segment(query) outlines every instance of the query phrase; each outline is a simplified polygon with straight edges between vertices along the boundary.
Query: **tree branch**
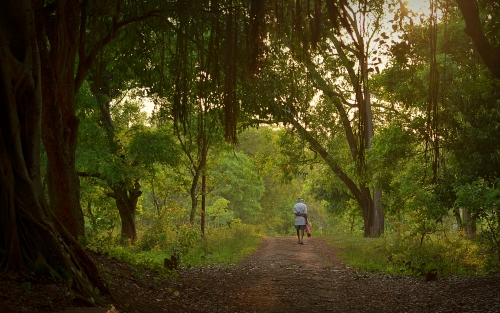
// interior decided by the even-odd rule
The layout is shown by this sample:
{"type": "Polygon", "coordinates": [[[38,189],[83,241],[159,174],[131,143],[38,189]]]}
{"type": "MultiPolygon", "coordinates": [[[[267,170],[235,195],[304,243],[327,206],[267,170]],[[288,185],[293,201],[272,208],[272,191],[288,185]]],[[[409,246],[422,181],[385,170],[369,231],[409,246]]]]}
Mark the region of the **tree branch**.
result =
{"type": "Polygon", "coordinates": [[[470,36],[478,52],[486,66],[497,79],[500,79],[500,47],[494,47],[488,40],[482,28],[479,10],[474,0],[456,0],[460,10],[466,23],[465,33],[470,36]]]}
{"type": "MultiPolygon", "coordinates": [[[[108,34],[95,44],[91,51],[87,56],[83,55],[79,55],[79,61],[77,73],[75,79],[75,91],[78,91],[82,84],[88,71],[98,55],[105,45],[112,41],[117,35],[119,30],[123,27],[130,24],[148,19],[148,18],[157,17],[159,16],[160,10],[153,10],[143,15],[119,22],[118,22],[114,16],[113,20],[113,24],[108,34]]],[[[117,10],[120,10],[119,6],[117,6],[117,10]]]]}

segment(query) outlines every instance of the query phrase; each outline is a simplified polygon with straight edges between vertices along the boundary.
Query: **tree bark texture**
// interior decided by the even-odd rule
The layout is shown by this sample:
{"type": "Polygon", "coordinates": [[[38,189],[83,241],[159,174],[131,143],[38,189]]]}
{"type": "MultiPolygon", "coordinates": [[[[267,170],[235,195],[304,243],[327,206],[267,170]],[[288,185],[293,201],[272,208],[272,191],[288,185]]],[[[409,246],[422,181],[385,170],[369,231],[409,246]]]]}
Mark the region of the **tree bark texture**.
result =
{"type": "Polygon", "coordinates": [[[74,303],[91,305],[90,297],[99,305],[105,305],[110,300],[104,300],[102,296],[108,293],[100,278],[96,267],[73,237],[57,219],[47,205],[42,192],[40,172],[40,163],[42,103],[41,70],[34,20],[34,11],[29,0],[9,1],[0,2],[0,63],[0,249],[6,252],[0,256],[0,270],[5,271],[14,271],[26,273],[32,265],[37,264],[37,275],[49,274],[54,277],[63,278],[74,295],[74,303]],[[100,295],[96,292],[96,287],[100,289],[100,295]]]}
{"type": "Polygon", "coordinates": [[[44,14],[47,10],[42,9],[43,1],[35,1],[37,5],[36,27],[42,67],[43,121],[42,136],[48,160],[47,173],[47,181],[50,205],[57,217],[67,229],[75,238],[85,235],[83,212],[80,204],[79,181],[75,166],[75,156],[79,119],[75,114],[76,110],[75,85],[75,66],[78,52],[79,16],[79,2],[74,0],[60,0],[55,3],[54,14],[44,14]]]}

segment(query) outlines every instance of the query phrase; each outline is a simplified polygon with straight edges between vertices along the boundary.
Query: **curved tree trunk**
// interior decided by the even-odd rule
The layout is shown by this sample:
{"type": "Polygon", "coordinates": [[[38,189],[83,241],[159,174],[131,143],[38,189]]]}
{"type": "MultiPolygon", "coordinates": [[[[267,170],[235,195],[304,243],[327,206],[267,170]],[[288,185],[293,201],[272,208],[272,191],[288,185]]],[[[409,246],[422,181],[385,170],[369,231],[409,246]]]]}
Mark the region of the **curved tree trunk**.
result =
{"type": "Polygon", "coordinates": [[[3,1],[0,15],[0,81],[0,249],[7,252],[0,257],[0,270],[5,271],[13,271],[26,272],[33,263],[37,262],[44,269],[38,275],[46,273],[65,279],[69,289],[73,291],[75,304],[104,305],[110,302],[102,297],[108,293],[97,273],[97,269],[74,238],[56,218],[45,202],[41,188],[40,163],[42,104],[40,65],[32,7],[28,0],[3,1]]]}
{"type": "MultiPolygon", "coordinates": [[[[331,157],[328,152],[321,145],[292,115],[288,120],[310,144],[313,149],[319,153],[339,179],[344,183],[356,200],[362,211],[364,222],[364,237],[377,237],[384,233],[384,215],[381,201],[382,193],[381,189],[377,187],[373,187],[373,192],[363,183],[356,184],[340,167],[331,157]]],[[[362,91],[357,82],[358,78],[353,68],[347,68],[349,73],[352,84],[355,88],[360,110],[360,117],[363,121],[364,128],[363,139],[364,142],[358,143],[348,115],[341,101],[333,100],[343,124],[345,133],[351,151],[352,161],[357,162],[361,154],[363,160],[366,149],[371,148],[371,139],[374,133],[369,89],[366,85],[362,91]],[[362,150],[360,146],[364,147],[362,150]]],[[[305,60],[304,64],[309,72],[312,76],[318,88],[326,95],[331,98],[339,98],[344,101],[341,95],[332,90],[326,81],[318,72],[312,60],[305,60]]],[[[345,64],[348,64],[347,57],[344,52],[340,43],[337,39],[333,38],[333,41],[339,53],[345,64]]],[[[364,66],[364,72],[366,75],[366,62],[360,61],[364,66]]]]}
{"type": "Polygon", "coordinates": [[[355,199],[362,211],[364,223],[364,237],[376,237],[382,235],[384,228],[384,218],[381,205],[375,205],[373,198],[377,199],[377,203],[380,204],[380,194],[375,191],[373,197],[370,188],[363,184],[357,185],[340,167],[324,147],[297,121],[292,117],[287,121],[290,123],[298,130],[301,135],[310,145],[311,149],[317,152],[323,159],[333,172],[344,184],[349,190],[355,199]]]}

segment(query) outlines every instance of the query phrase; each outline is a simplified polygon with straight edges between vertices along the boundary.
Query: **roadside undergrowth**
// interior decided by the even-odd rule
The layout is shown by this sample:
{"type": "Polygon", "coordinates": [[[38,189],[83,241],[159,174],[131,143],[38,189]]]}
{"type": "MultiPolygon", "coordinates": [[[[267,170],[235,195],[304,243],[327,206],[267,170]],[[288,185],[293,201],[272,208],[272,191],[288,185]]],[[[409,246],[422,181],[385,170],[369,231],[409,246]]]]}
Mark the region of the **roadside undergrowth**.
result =
{"type": "Polygon", "coordinates": [[[144,268],[155,270],[167,276],[175,275],[175,269],[216,265],[227,266],[237,263],[252,253],[256,251],[263,235],[262,229],[258,226],[243,224],[236,224],[229,227],[221,227],[207,230],[203,237],[200,232],[189,225],[183,225],[170,232],[144,233],[134,245],[119,245],[119,238],[109,236],[105,238],[96,236],[94,240],[85,241],[85,248],[109,256],[128,263],[139,269],[144,268]]]}
{"type": "Polygon", "coordinates": [[[491,262],[491,256],[482,248],[478,242],[466,238],[457,233],[446,237],[429,234],[422,241],[414,236],[404,236],[388,235],[378,238],[366,238],[358,236],[329,236],[325,237],[331,247],[341,249],[337,256],[350,267],[363,271],[401,275],[422,276],[431,280],[454,275],[482,275],[498,272],[498,267],[491,262]]]}

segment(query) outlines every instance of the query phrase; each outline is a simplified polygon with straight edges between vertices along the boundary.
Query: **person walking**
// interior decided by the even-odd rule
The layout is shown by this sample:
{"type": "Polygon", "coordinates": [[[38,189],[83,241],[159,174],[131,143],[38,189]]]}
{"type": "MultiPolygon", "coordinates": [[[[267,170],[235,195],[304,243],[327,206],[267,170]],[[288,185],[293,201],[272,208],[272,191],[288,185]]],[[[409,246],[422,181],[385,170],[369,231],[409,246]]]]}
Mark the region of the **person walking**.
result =
{"type": "Polygon", "coordinates": [[[296,203],[293,208],[295,216],[295,226],[298,240],[298,244],[303,244],[304,231],[307,223],[307,207],[302,198],[298,198],[296,203]]]}

